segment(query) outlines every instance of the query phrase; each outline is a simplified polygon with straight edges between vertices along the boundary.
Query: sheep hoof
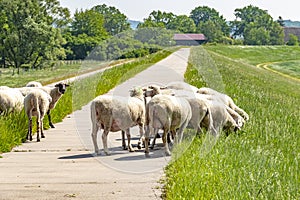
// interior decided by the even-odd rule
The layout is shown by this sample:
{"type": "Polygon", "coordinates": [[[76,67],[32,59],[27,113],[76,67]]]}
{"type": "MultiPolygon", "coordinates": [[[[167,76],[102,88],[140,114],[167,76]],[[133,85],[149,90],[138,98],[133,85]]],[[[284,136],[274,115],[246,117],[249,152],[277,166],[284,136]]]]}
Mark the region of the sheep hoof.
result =
{"type": "Polygon", "coordinates": [[[148,148],[153,149],[154,149],[154,146],[151,146],[148,148]]]}
{"type": "Polygon", "coordinates": [[[50,124],[48,125],[52,128],[54,128],[56,127],[52,124],[50,124]]]}
{"type": "Polygon", "coordinates": [[[149,153],[145,153],[145,157],[148,158],[152,157],[150,156],[149,153]]]}
{"type": "Polygon", "coordinates": [[[124,149],[122,150],[127,150],[129,149],[125,146],[121,147],[124,149]]]}
{"type": "Polygon", "coordinates": [[[94,152],[93,155],[93,156],[97,156],[102,154],[101,153],[100,150],[98,150],[94,152]]]}
{"type": "Polygon", "coordinates": [[[129,152],[135,152],[135,150],[133,149],[129,149],[129,152]]]}
{"type": "Polygon", "coordinates": [[[37,139],[37,142],[40,142],[40,139],[37,139]]]}
{"type": "Polygon", "coordinates": [[[43,135],[40,137],[45,138],[45,136],[43,135]]]}
{"type": "Polygon", "coordinates": [[[137,148],[140,150],[142,148],[140,143],[138,143],[137,148]]]}
{"type": "Polygon", "coordinates": [[[167,156],[171,156],[171,155],[170,151],[166,151],[165,154],[167,156]]]}

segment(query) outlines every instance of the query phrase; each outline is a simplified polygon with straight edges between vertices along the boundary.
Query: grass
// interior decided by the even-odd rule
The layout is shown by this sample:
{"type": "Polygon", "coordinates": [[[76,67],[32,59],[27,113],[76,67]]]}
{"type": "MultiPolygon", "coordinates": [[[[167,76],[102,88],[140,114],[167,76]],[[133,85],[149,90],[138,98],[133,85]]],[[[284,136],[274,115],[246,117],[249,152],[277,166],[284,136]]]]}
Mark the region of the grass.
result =
{"type": "Polygon", "coordinates": [[[114,65],[127,60],[121,60],[119,61],[106,62],[86,61],[76,61],[70,62],[72,61],[64,62],[62,61],[57,63],[55,66],[51,67],[44,68],[39,70],[31,70],[27,71],[21,70],[20,74],[16,74],[12,75],[14,70],[11,68],[0,68],[0,85],[5,85],[11,87],[20,87],[24,86],[28,82],[33,80],[41,82],[44,85],[58,81],[73,77],[79,74],[88,72],[103,68],[109,65],[114,65]]]}
{"type": "MultiPolygon", "coordinates": [[[[173,48],[171,49],[167,49],[151,55],[149,55],[143,58],[140,58],[135,61],[121,65],[108,69],[101,73],[96,74],[90,77],[72,83],[65,93],[58,102],[55,108],[51,111],[52,121],[55,123],[62,121],[63,118],[74,111],[80,109],[84,105],[85,105],[97,96],[107,92],[114,87],[119,84],[130,78],[136,74],[144,70],[153,64],[166,57],[179,48],[173,48]]],[[[27,130],[27,119],[23,111],[22,113],[13,114],[6,116],[0,116],[0,152],[8,152],[15,146],[20,144],[25,141],[27,130]]],[[[49,128],[47,120],[45,116],[44,123],[44,127],[49,128]]]]}
{"type": "Polygon", "coordinates": [[[300,60],[295,60],[297,61],[278,62],[269,64],[268,67],[269,67],[274,70],[291,76],[296,78],[300,79],[300,60]]]}
{"type": "Polygon", "coordinates": [[[204,147],[207,143],[207,135],[197,136],[187,151],[179,159],[175,159],[166,167],[165,199],[300,199],[300,193],[299,186],[300,182],[299,169],[300,150],[299,152],[300,139],[298,135],[300,130],[300,106],[299,102],[300,96],[300,83],[255,66],[260,63],[288,60],[296,60],[296,54],[290,52],[299,52],[299,47],[254,47],[216,46],[206,46],[192,49],[188,69],[185,75],[186,81],[198,86],[208,85],[203,79],[210,77],[205,77],[200,69],[206,68],[208,66],[200,66],[209,58],[202,57],[208,55],[210,60],[209,64],[217,69],[221,76],[222,84],[221,89],[233,98],[238,105],[249,113],[251,119],[238,134],[231,134],[226,138],[223,134],[207,154],[203,154],[204,147]]]}

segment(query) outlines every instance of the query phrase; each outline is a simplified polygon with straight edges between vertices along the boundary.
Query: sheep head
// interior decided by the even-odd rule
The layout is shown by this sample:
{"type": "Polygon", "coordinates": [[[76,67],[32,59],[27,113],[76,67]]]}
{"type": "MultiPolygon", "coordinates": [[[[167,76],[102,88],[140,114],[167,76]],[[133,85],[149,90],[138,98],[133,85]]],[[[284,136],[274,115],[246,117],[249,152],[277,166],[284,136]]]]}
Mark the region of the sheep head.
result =
{"type": "Polygon", "coordinates": [[[59,82],[61,83],[56,84],[55,87],[57,87],[59,92],[62,94],[64,94],[66,90],[66,86],[67,87],[70,85],[65,83],[59,82]]]}
{"type": "Polygon", "coordinates": [[[143,97],[143,89],[139,87],[134,87],[133,89],[129,90],[131,98],[132,97],[143,97]]]}

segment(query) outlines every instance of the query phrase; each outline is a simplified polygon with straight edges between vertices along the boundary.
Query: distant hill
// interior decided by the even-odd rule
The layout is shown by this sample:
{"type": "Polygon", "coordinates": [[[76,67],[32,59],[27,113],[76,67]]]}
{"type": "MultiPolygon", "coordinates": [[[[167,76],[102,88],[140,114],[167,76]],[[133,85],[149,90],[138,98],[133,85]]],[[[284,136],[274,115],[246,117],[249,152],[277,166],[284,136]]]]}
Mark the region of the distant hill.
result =
{"type": "Polygon", "coordinates": [[[300,27],[300,21],[295,21],[287,20],[283,20],[285,28],[286,27],[300,27]]]}
{"type": "Polygon", "coordinates": [[[139,23],[142,23],[140,21],[130,20],[127,21],[129,22],[132,29],[135,30],[137,27],[139,23]]]}

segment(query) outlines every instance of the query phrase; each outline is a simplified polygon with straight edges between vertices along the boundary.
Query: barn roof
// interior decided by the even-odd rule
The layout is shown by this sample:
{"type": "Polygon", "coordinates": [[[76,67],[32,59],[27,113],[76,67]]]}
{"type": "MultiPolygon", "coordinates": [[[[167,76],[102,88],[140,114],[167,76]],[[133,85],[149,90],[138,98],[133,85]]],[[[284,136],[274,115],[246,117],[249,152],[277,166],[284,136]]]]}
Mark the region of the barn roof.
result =
{"type": "Polygon", "coordinates": [[[174,35],[173,39],[176,40],[206,40],[206,38],[204,34],[174,34],[174,35]]]}

